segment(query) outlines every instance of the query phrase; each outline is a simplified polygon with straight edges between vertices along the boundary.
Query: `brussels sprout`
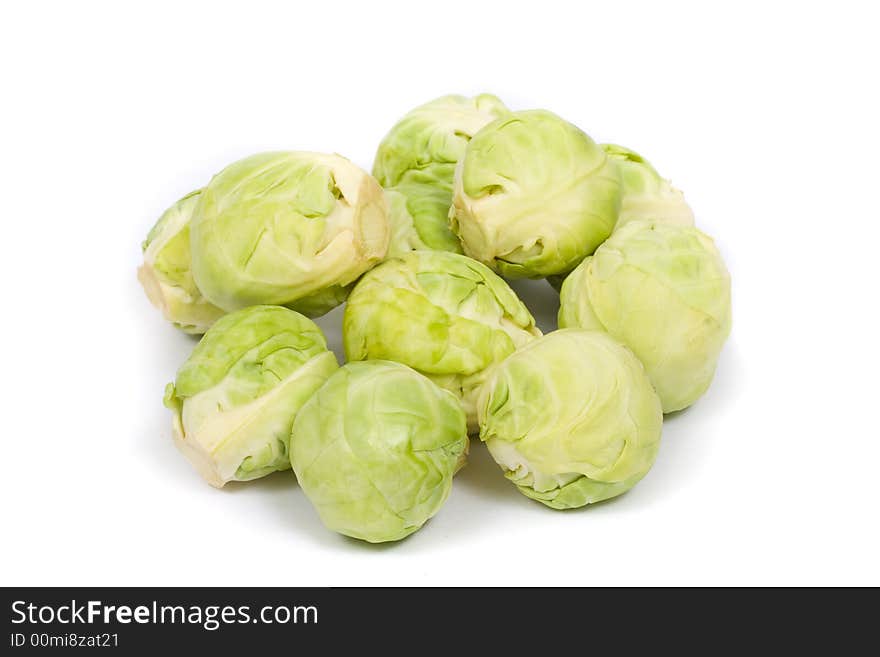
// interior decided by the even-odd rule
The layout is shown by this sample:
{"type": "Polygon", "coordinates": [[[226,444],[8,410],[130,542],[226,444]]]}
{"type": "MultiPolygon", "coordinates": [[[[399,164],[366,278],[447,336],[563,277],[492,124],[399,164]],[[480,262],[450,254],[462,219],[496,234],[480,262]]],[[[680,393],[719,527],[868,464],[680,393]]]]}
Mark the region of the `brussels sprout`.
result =
{"type": "Polygon", "coordinates": [[[685,201],[682,192],[674,188],[669,181],[661,177],[649,162],[633,151],[615,144],[603,144],[602,146],[620,173],[622,197],[620,210],[616,226],[617,228],[634,219],[641,219],[686,226],[694,226],[693,212],[685,201]]]}
{"type": "Polygon", "coordinates": [[[436,251],[413,251],[398,259],[390,260],[370,271],[359,281],[348,300],[343,321],[343,339],[347,360],[385,359],[403,363],[424,374],[462,399],[472,427],[476,427],[475,396],[488,368],[512,353],[519,346],[541,334],[528,310],[504,281],[485,266],[462,255],[436,251]]]}
{"type": "Polygon", "coordinates": [[[526,345],[493,369],[478,398],[480,436],[505,474],[523,494],[555,509],[575,508],[617,496],[632,488],[650,470],[659,448],[662,420],[661,404],[641,364],[630,351],[603,332],[571,329],[556,331],[526,345]]]}
{"type": "Polygon", "coordinates": [[[449,494],[453,475],[467,446],[464,414],[454,396],[406,366],[386,361],[369,361],[348,364],[337,370],[299,412],[293,425],[291,441],[291,462],[300,485],[328,529],[370,542],[381,542],[399,540],[416,531],[437,512],[449,494]]]}
{"type": "Polygon", "coordinates": [[[430,250],[429,246],[421,240],[414,224],[414,220],[407,207],[406,197],[395,189],[388,189],[385,194],[387,203],[391,234],[387,258],[395,258],[400,257],[413,250],[430,250]]]}
{"type": "Polygon", "coordinates": [[[482,127],[508,111],[499,99],[489,94],[482,94],[472,98],[454,95],[442,97],[414,109],[396,124],[379,145],[372,173],[384,187],[393,189],[405,196],[407,213],[412,217],[412,231],[416,235],[404,239],[404,245],[397,247],[398,251],[405,248],[406,242],[417,240],[427,248],[462,253],[458,238],[449,230],[448,215],[452,199],[452,184],[455,166],[463,154],[468,141],[482,127]]]}
{"type": "Polygon", "coordinates": [[[662,401],[664,413],[680,410],[694,403],[708,388],[713,377],[719,353],[731,329],[730,277],[712,240],[696,228],[634,220],[617,229],[612,237],[568,276],[562,286],[559,326],[603,329],[630,348],[642,361],[662,401]]]}
{"type": "Polygon", "coordinates": [[[201,191],[197,190],[185,196],[164,212],[150,231],[142,246],[144,254],[144,263],[138,270],[138,278],[152,304],[163,313],[164,317],[186,333],[202,334],[225,312],[204,298],[194,282],[191,270],[190,222],[201,191]]]}
{"type": "Polygon", "coordinates": [[[254,306],[224,316],[207,332],[178,372],[175,382],[166,387],[165,405],[174,412],[173,436],[178,447],[210,484],[219,487],[232,480],[248,481],[289,467],[289,436],[294,417],[302,406],[338,367],[335,356],[327,350],[324,336],[312,321],[291,310],[276,306],[254,306]]]}
{"type": "Polygon", "coordinates": [[[192,266],[196,282],[206,298],[228,311],[259,304],[279,304],[317,317],[344,300],[350,283],[385,256],[390,233],[383,191],[373,178],[341,156],[299,152],[273,152],[251,156],[229,166],[214,177],[203,191],[192,221],[192,266]]]}
{"type": "Polygon", "coordinates": [[[620,176],[603,149],[576,127],[549,112],[536,110],[514,113],[489,123],[471,139],[455,173],[453,205],[450,214],[452,228],[462,241],[464,253],[490,266],[508,278],[539,278],[570,271],[610,235],[617,218],[620,201],[620,176]]]}

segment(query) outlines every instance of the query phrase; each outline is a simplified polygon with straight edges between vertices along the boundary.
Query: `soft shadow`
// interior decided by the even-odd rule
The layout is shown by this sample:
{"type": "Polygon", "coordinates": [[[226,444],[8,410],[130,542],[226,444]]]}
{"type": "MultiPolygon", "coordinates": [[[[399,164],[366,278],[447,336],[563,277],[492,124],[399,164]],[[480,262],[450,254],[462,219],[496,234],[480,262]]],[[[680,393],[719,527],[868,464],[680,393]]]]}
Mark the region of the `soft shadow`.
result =
{"type": "Polygon", "coordinates": [[[242,494],[247,494],[253,492],[260,492],[263,494],[274,494],[280,491],[289,491],[298,487],[295,475],[289,470],[275,472],[260,478],[248,481],[230,481],[220,490],[225,494],[231,495],[242,494]]]}
{"type": "Polygon", "coordinates": [[[572,515],[593,513],[598,515],[616,507],[639,506],[638,495],[633,495],[634,488],[614,497],[575,508],[567,509],[554,509],[551,507],[545,507],[550,511],[572,515]]]}
{"type": "Polygon", "coordinates": [[[613,498],[574,509],[554,509],[538,501],[527,497],[518,491],[516,486],[506,480],[499,467],[494,461],[486,446],[478,441],[472,441],[471,452],[468,464],[459,474],[456,480],[462,479],[462,483],[477,490],[481,496],[502,500],[508,504],[515,504],[525,509],[559,513],[577,513],[612,505],[619,500],[627,497],[627,493],[613,498]],[[464,473],[473,466],[473,474],[469,477],[463,478],[464,473]]]}
{"type": "Polygon", "coordinates": [[[345,304],[342,304],[321,317],[314,319],[315,323],[320,327],[327,340],[328,348],[333,351],[340,363],[345,363],[342,332],[342,327],[345,304]]]}
{"type": "Polygon", "coordinates": [[[683,409],[664,414],[663,419],[664,425],[678,421],[677,418],[682,417],[686,417],[689,412],[691,412],[695,405],[692,405],[683,409]]]}
{"type": "Polygon", "coordinates": [[[380,553],[392,551],[396,548],[402,548],[403,545],[415,545],[413,537],[426,528],[430,522],[430,518],[427,523],[420,529],[399,540],[374,543],[339,534],[337,534],[337,545],[348,549],[353,548],[367,551],[380,553]]]}
{"type": "Polygon", "coordinates": [[[280,518],[281,526],[288,527],[300,537],[306,537],[322,547],[336,548],[349,550],[353,547],[363,550],[381,552],[389,550],[399,544],[407,543],[411,535],[399,541],[380,543],[371,543],[339,534],[325,527],[308,499],[299,486],[292,471],[288,470],[273,473],[258,479],[247,482],[228,482],[220,492],[234,496],[244,495],[261,497],[259,504],[262,509],[272,509],[274,514],[280,518]]]}
{"type": "MultiPolygon", "coordinates": [[[[728,343],[722,353],[713,382],[705,395],[688,408],[665,415],[660,450],[653,468],[636,487],[641,501],[645,505],[661,502],[663,498],[686,486],[705,469],[712,453],[725,446],[717,444],[729,436],[724,431],[726,415],[737,412],[738,398],[743,389],[744,361],[735,343],[728,343]]],[[[736,449],[736,444],[730,443],[730,449],[736,449]]]]}
{"type": "Polygon", "coordinates": [[[537,325],[545,334],[557,329],[557,318],[559,307],[559,295],[545,279],[534,280],[528,279],[508,280],[510,286],[534,316],[537,325]]]}
{"type": "Polygon", "coordinates": [[[219,492],[234,498],[245,497],[256,498],[251,506],[260,512],[277,518],[278,526],[300,538],[306,538],[323,547],[331,547],[342,544],[336,534],[326,529],[309,501],[298,484],[292,470],[286,470],[273,473],[255,480],[244,482],[229,482],[219,492]]]}

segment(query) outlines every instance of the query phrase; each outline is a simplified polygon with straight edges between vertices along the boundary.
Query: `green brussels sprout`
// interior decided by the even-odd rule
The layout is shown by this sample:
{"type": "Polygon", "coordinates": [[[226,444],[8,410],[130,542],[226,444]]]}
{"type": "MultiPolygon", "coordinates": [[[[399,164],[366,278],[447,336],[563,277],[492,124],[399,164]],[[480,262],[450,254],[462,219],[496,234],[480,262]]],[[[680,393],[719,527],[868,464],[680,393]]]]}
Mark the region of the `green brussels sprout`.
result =
{"type": "Polygon", "coordinates": [[[338,367],[335,356],[328,349],[320,329],[310,320],[294,311],[279,306],[253,306],[224,316],[211,327],[179,370],[175,382],[166,386],[165,405],[174,412],[173,435],[176,445],[210,484],[219,487],[232,480],[248,481],[289,467],[289,437],[294,417],[302,406],[338,367]]]}
{"type": "Polygon", "coordinates": [[[400,192],[406,201],[406,209],[412,220],[411,230],[415,235],[404,238],[403,245],[395,247],[392,239],[392,250],[405,249],[406,242],[417,241],[425,245],[417,247],[462,253],[458,238],[449,229],[448,216],[452,200],[452,187],[455,165],[464,153],[468,141],[482,127],[508,111],[499,99],[489,94],[482,94],[472,98],[455,95],[444,96],[416,108],[399,121],[382,141],[376,154],[373,173],[382,186],[400,192]]]}
{"type": "Polygon", "coordinates": [[[709,388],[721,349],[731,329],[731,303],[730,276],[712,240],[696,228],[634,220],[617,229],[612,237],[564,280],[558,319],[560,327],[578,327],[604,330],[627,346],[641,359],[659,395],[666,413],[682,409],[694,403],[709,388]]]}
{"type": "Polygon", "coordinates": [[[400,257],[411,251],[418,250],[430,250],[429,246],[421,240],[415,227],[414,220],[407,207],[406,196],[394,189],[388,189],[385,194],[387,203],[391,234],[387,255],[388,259],[400,257]]]}
{"type": "Polygon", "coordinates": [[[195,283],[191,271],[190,222],[201,191],[197,190],[185,196],[164,212],[150,231],[142,246],[145,261],[138,271],[138,277],[151,303],[162,312],[164,317],[186,333],[202,334],[225,312],[204,298],[195,283]]]}
{"type": "Polygon", "coordinates": [[[661,406],[642,365],[632,353],[604,332],[569,329],[553,332],[522,347],[491,371],[477,402],[481,437],[506,476],[525,495],[555,509],[575,508],[614,497],[632,488],[650,470],[659,448],[662,420],[661,406]]]}
{"type": "Polygon", "coordinates": [[[342,534],[374,543],[399,540],[416,531],[439,510],[450,492],[453,475],[468,444],[464,414],[454,396],[406,366],[388,361],[368,361],[347,364],[335,372],[299,412],[293,425],[291,441],[291,463],[300,485],[327,527],[342,534]]]}
{"type": "Polygon", "coordinates": [[[673,187],[669,181],[661,177],[649,162],[632,150],[613,144],[603,144],[602,146],[620,173],[622,194],[621,205],[616,227],[617,228],[634,219],[640,219],[686,226],[694,226],[694,215],[684,198],[682,192],[673,187]]]}
{"type": "Polygon", "coordinates": [[[570,271],[610,235],[617,219],[620,202],[619,175],[604,150],[579,129],[550,112],[534,110],[516,113],[497,119],[483,128],[471,139],[455,173],[453,205],[450,214],[452,229],[461,239],[464,253],[488,265],[508,278],[539,278],[570,271]]]}
{"type": "Polygon", "coordinates": [[[197,285],[207,299],[227,311],[260,304],[280,304],[316,317],[344,301],[351,283],[385,256],[390,232],[383,191],[374,178],[339,155],[298,152],[273,152],[255,155],[236,162],[215,175],[203,192],[192,221],[192,267],[197,285]]]}
{"type": "Polygon", "coordinates": [[[475,399],[477,390],[488,368],[515,351],[517,347],[541,335],[530,312],[505,282],[485,266],[462,255],[437,251],[412,251],[397,259],[387,261],[364,275],[351,293],[343,318],[343,340],[347,360],[386,359],[406,364],[432,379],[438,385],[455,393],[462,401],[472,428],[476,427],[475,399]]]}

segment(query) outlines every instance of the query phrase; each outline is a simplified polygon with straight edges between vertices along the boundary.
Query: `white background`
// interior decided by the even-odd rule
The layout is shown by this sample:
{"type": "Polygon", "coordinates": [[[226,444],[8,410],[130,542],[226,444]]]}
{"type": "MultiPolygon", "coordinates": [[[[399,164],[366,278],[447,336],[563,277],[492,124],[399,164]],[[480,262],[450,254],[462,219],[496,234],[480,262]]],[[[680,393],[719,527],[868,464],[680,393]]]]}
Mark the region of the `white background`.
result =
{"type": "MultiPolygon", "coordinates": [[[[426,3],[141,3],[23,3],[0,10],[2,227],[3,369],[0,583],[7,585],[318,585],[880,584],[878,525],[880,446],[877,317],[880,251],[877,24],[862,3],[698,3],[452,2],[426,3]],[[235,159],[267,148],[339,151],[369,169],[377,142],[401,114],[438,94],[495,92],[512,108],[546,107],[579,125],[598,140],[624,143],[641,152],[686,193],[702,228],[715,237],[734,277],[734,327],[711,390],[695,407],[667,421],[658,462],[640,486],[616,501],[569,513],[554,512],[517,494],[478,443],[445,508],[422,530],[399,544],[375,547],[325,531],[289,472],[218,491],[203,483],[171,444],[169,412],[161,405],[162,390],[195,342],[170,327],[148,303],[135,278],[142,238],[165,207],[235,159]]],[[[552,328],[555,298],[542,283],[519,286],[545,329],[552,328]]],[[[320,322],[337,346],[340,316],[336,311],[320,322]]]]}

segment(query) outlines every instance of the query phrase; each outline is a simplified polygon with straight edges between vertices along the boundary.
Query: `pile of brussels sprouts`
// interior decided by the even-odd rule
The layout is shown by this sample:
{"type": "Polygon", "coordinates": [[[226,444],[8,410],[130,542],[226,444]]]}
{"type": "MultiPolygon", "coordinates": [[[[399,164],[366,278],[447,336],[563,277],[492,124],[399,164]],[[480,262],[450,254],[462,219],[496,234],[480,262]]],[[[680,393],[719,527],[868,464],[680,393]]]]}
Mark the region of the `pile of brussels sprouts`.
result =
{"type": "Polygon", "coordinates": [[[397,123],[380,144],[371,176],[341,156],[306,152],[265,152],[233,163],[167,210],[147,236],[139,278],[152,303],[182,331],[204,335],[165,392],[176,444],[208,482],[217,487],[291,468],[328,529],[371,542],[394,541],[413,533],[440,509],[468,455],[469,434],[480,436],[505,476],[525,495],[555,509],[571,509],[617,496],[634,486],[651,468],[659,447],[663,414],[689,407],[707,390],[731,324],[730,277],[711,239],[698,229],[682,194],[635,152],[615,145],[599,145],[577,127],[546,110],[510,111],[491,94],[474,97],[446,96],[416,108],[397,123]],[[559,329],[543,336],[529,311],[503,278],[547,278],[560,294],[559,329]],[[347,301],[342,328],[347,363],[340,366],[312,319],[347,301]]]}

